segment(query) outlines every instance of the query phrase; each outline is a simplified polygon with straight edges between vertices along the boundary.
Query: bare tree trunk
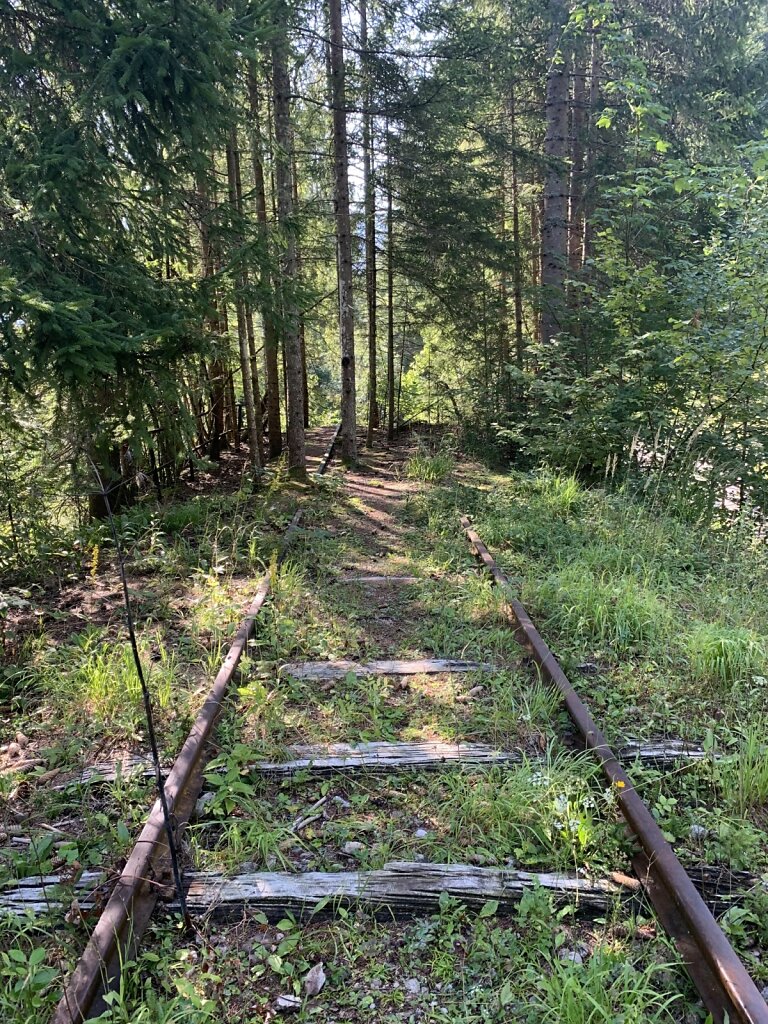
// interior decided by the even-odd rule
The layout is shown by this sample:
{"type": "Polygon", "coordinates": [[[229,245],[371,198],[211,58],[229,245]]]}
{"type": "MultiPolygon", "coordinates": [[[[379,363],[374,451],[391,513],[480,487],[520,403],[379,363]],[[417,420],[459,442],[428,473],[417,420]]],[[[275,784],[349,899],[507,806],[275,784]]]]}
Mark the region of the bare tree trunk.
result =
{"type": "Polygon", "coordinates": [[[511,172],[513,252],[514,256],[513,273],[513,282],[515,321],[515,354],[517,368],[522,371],[524,364],[524,349],[522,283],[523,279],[522,264],[522,252],[519,213],[520,197],[517,150],[518,146],[518,136],[516,112],[516,100],[514,83],[510,83],[509,102],[509,112],[511,135],[511,172]]]}
{"type": "MultiPolygon", "coordinates": [[[[260,417],[257,413],[256,398],[254,392],[253,367],[251,359],[244,296],[244,291],[247,285],[247,275],[242,266],[242,252],[238,256],[238,266],[235,277],[235,302],[240,361],[246,420],[249,443],[249,465],[255,476],[261,470],[260,445],[260,417]]],[[[240,231],[242,211],[238,193],[239,163],[238,145],[236,131],[233,127],[230,133],[226,148],[228,191],[233,227],[233,241],[238,248],[242,248],[242,239],[240,231]]],[[[238,426],[235,422],[235,433],[238,426]]]]}
{"type": "Polygon", "coordinates": [[[394,382],[394,256],[393,207],[391,160],[389,148],[389,125],[387,124],[386,132],[387,137],[387,303],[387,439],[390,444],[394,437],[394,423],[395,405],[394,382]]]}
{"type": "Polygon", "coordinates": [[[593,27],[591,36],[590,77],[588,94],[587,125],[587,143],[584,163],[583,232],[581,261],[583,266],[592,258],[594,231],[593,219],[594,205],[594,180],[596,161],[596,132],[594,124],[594,118],[600,99],[601,56],[598,29],[593,27]]]}
{"type": "Polygon", "coordinates": [[[357,458],[356,407],[352,243],[349,203],[348,158],[344,59],[341,0],[328,0],[330,47],[330,96],[333,115],[334,181],[337,251],[341,364],[341,457],[347,463],[353,463],[357,458]]]}
{"type": "Polygon", "coordinates": [[[229,432],[231,441],[235,450],[238,451],[240,447],[240,438],[238,430],[238,413],[234,382],[234,371],[230,370],[227,376],[227,419],[229,432]]]}
{"type": "Polygon", "coordinates": [[[565,306],[563,292],[568,250],[568,181],[566,167],[568,139],[568,69],[565,51],[561,49],[562,36],[567,14],[563,0],[549,0],[550,33],[548,47],[548,66],[545,103],[546,131],[544,149],[547,164],[544,193],[544,211],[541,234],[542,258],[542,292],[541,339],[543,343],[551,342],[560,329],[565,306]]]}
{"type": "MultiPolygon", "coordinates": [[[[226,371],[217,352],[211,360],[207,372],[207,380],[209,389],[211,416],[211,431],[208,456],[212,461],[220,459],[224,428],[225,396],[225,385],[226,371]]],[[[212,207],[206,183],[201,174],[197,183],[197,194],[200,222],[200,236],[203,277],[209,279],[213,278],[215,271],[215,262],[210,232],[210,221],[212,213],[212,207]]],[[[221,323],[215,293],[209,297],[210,311],[207,317],[209,331],[216,336],[218,345],[221,334],[221,323]]]]}
{"type": "Polygon", "coordinates": [[[508,238],[507,225],[507,179],[506,168],[502,163],[500,189],[500,233],[505,258],[501,270],[499,286],[500,317],[499,328],[499,371],[498,378],[500,386],[501,404],[504,411],[509,411],[511,404],[511,393],[509,373],[510,349],[509,345],[508,298],[508,284],[506,264],[506,250],[508,238]]]}
{"type": "Polygon", "coordinates": [[[306,475],[306,462],[304,416],[304,399],[298,317],[295,291],[297,282],[296,247],[296,234],[293,220],[292,160],[292,129],[290,117],[290,84],[286,64],[287,43],[282,31],[272,43],[275,140],[276,144],[275,165],[278,219],[284,241],[282,265],[284,290],[284,348],[286,383],[289,397],[287,416],[287,432],[290,473],[302,477],[306,475]]]}
{"type": "Polygon", "coordinates": [[[365,217],[365,239],[369,379],[368,386],[368,418],[366,446],[372,448],[374,431],[379,425],[379,415],[377,397],[377,291],[375,200],[375,166],[373,148],[372,116],[370,112],[372,97],[367,49],[368,41],[366,0],[360,0],[360,35],[363,54],[365,81],[365,92],[363,122],[363,178],[365,217]]]}
{"type": "Polygon", "coordinates": [[[571,159],[570,178],[568,264],[571,271],[578,271],[582,268],[583,248],[584,184],[585,147],[585,130],[588,101],[588,95],[585,64],[583,52],[583,45],[580,40],[574,55],[572,74],[573,79],[571,121],[571,159]]]}
{"type": "MultiPolygon", "coordinates": [[[[299,311],[298,328],[301,357],[302,387],[304,402],[304,427],[309,428],[309,394],[307,372],[306,341],[305,320],[303,311],[299,311]]],[[[292,160],[292,178],[294,211],[298,211],[299,206],[298,178],[296,156],[294,149],[292,160]]],[[[302,255],[300,246],[297,242],[296,255],[297,277],[301,280],[302,268],[302,255]]]]}
{"type": "MultiPolygon", "coordinates": [[[[270,458],[276,458],[282,453],[282,431],[280,405],[280,387],[278,361],[278,339],[275,321],[274,298],[264,300],[261,310],[264,336],[264,360],[266,380],[267,418],[270,458]]],[[[255,71],[251,65],[248,75],[248,89],[252,128],[251,138],[252,158],[252,167],[257,217],[265,247],[268,243],[269,233],[263,155],[263,141],[261,131],[258,86],[255,71]]],[[[270,274],[265,269],[261,276],[262,293],[274,295],[270,274]]]]}
{"type": "MultiPolygon", "coordinates": [[[[244,308],[247,336],[249,358],[250,374],[252,385],[254,409],[256,416],[256,429],[259,451],[259,462],[262,467],[265,460],[264,440],[262,431],[261,394],[253,319],[253,312],[249,300],[244,296],[244,308]]],[[[244,215],[244,207],[242,186],[240,153],[237,136],[234,134],[235,147],[233,153],[237,209],[237,213],[242,222],[244,215]]],[[[249,281],[249,273],[245,262],[242,269],[243,278],[243,285],[247,288],[249,281]]],[[[239,241],[242,245],[242,236],[239,241]]]]}

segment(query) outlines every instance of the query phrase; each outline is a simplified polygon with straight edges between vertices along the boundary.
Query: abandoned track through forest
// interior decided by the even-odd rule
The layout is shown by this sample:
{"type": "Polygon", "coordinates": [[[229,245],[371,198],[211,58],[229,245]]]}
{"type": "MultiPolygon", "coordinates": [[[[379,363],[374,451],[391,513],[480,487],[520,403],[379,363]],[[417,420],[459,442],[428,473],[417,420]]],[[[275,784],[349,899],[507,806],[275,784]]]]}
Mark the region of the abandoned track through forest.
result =
{"type": "MultiPolygon", "coordinates": [[[[461,521],[470,546],[498,586],[498,614],[512,621],[505,640],[455,652],[415,649],[414,621],[429,635],[429,605],[419,588],[431,580],[399,555],[399,542],[407,527],[403,514],[415,494],[402,470],[408,445],[366,453],[362,466],[339,477],[337,496],[346,518],[324,524],[328,536],[346,545],[346,557],[330,579],[319,570],[312,588],[333,591],[336,611],[346,608],[363,625],[365,636],[336,660],[286,661],[271,674],[272,694],[290,688],[280,707],[305,701],[314,724],[313,742],[287,743],[275,757],[254,754],[239,765],[239,774],[259,777],[267,788],[288,780],[372,780],[369,795],[399,817],[408,816],[406,787],[425,770],[441,779],[463,774],[470,780],[547,758],[548,736],[526,734],[517,748],[508,741],[509,729],[482,734],[472,710],[493,693],[493,677],[520,667],[557,689],[577,731],[564,737],[573,758],[585,758],[587,750],[600,762],[612,798],[635,836],[634,877],[627,863],[600,879],[578,870],[527,871],[508,864],[434,862],[421,853],[408,860],[371,863],[369,843],[348,841],[330,871],[307,870],[307,856],[294,857],[288,841],[281,871],[240,870],[234,875],[187,869],[187,908],[194,918],[241,921],[253,911],[273,921],[294,913],[300,920],[327,918],[346,907],[362,908],[385,920],[436,911],[446,894],[481,912],[505,913],[533,888],[547,890],[556,905],[574,908],[578,915],[602,915],[618,903],[628,913],[650,899],[662,927],[673,940],[713,1021],[768,1024],[768,1007],[709,910],[718,906],[717,886],[701,872],[694,885],[574,689],[516,597],[511,584],[467,519],[461,521]],[[372,739],[360,722],[379,714],[387,701],[397,723],[396,736],[372,739]],[[426,709],[438,706],[452,715],[448,738],[426,724],[426,709]],[[340,699],[350,729],[346,735],[328,718],[326,703],[340,699]]],[[[121,964],[135,949],[159,900],[172,907],[162,815],[156,805],[114,888],[58,1007],[55,1024],[71,1024],[101,1012],[105,989],[115,986],[121,964]]],[[[211,772],[204,767],[225,698],[274,581],[274,568],[263,580],[182,751],[167,776],[166,791],[178,829],[206,806],[197,799],[211,772]]],[[[326,789],[286,831],[295,838],[351,805],[345,798],[326,789]]],[[[49,901],[45,879],[14,893],[20,909],[49,901]]],[[[77,890],[81,907],[86,905],[95,879],[84,875],[77,890]]],[[[240,749],[246,751],[254,730],[244,721],[239,731],[240,749]]],[[[298,511],[284,537],[283,554],[302,517],[298,511]]],[[[269,717],[255,727],[269,749],[269,717]]],[[[277,1008],[298,1009],[302,1000],[288,995],[277,1008]]],[[[316,470],[323,474],[332,455],[333,439],[331,445],[316,470]]],[[[296,713],[294,731],[302,738],[302,716],[296,713]]],[[[670,750],[665,756],[685,758],[686,750],[670,750]]],[[[129,768],[146,772],[146,763],[139,759],[129,768]]],[[[428,832],[421,827],[412,834],[422,839],[428,832]]]]}

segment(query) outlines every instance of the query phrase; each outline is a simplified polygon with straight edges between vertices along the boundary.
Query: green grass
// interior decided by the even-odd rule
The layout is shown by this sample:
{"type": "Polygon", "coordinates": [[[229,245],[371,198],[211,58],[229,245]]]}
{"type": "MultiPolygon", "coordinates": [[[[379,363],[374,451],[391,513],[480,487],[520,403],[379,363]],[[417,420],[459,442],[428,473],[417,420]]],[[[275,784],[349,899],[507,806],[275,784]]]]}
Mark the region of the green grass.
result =
{"type": "Polygon", "coordinates": [[[428,483],[435,483],[444,481],[452,472],[455,464],[452,456],[446,453],[439,452],[431,455],[427,452],[419,452],[408,460],[405,467],[406,476],[411,479],[428,483]]]}
{"type": "MultiPolygon", "coordinates": [[[[240,494],[133,511],[124,521],[135,588],[141,643],[166,748],[175,752],[260,573],[271,566],[274,589],[257,622],[236,690],[216,732],[219,756],[206,775],[213,799],[188,834],[198,866],[235,871],[246,862],[260,869],[340,870],[414,858],[595,872],[626,868],[627,848],[612,793],[591,758],[573,755],[559,740],[568,724],[558,696],[541,682],[516,643],[497,590],[479,571],[457,522],[466,512],[525,598],[538,624],[612,742],[628,736],[679,735],[709,742],[723,757],[680,772],[632,769],[633,779],[683,860],[765,870],[768,787],[764,727],[768,706],[763,639],[768,613],[768,555],[747,537],[713,535],[627,493],[585,489],[574,477],[553,474],[486,476],[448,451],[416,451],[404,471],[412,482],[387,538],[373,535],[355,504],[332,478],[308,493],[305,526],[279,571],[270,555],[293,502],[279,485],[255,499],[240,494]],[[480,742],[521,752],[521,762],[501,770],[440,770],[427,774],[264,780],[246,769],[254,759],[284,759],[289,743],[434,738],[480,742]],[[404,689],[397,681],[351,675],[330,688],[277,675],[281,661],[421,655],[487,659],[496,669],[480,677],[414,677],[404,689]],[[372,563],[419,581],[384,598],[339,581],[347,568],[372,563]],[[320,800],[321,816],[297,834],[291,825],[320,800]],[[363,846],[353,857],[341,852],[350,840],[363,846]],[[477,684],[484,688],[469,701],[456,700],[477,684]]],[[[584,927],[535,890],[504,920],[490,906],[479,916],[447,899],[438,914],[410,923],[384,923],[341,907],[333,923],[282,921],[277,929],[253,915],[236,925],[204,925],[198,942],[184,944],[173,928],[160,923],[145,957],[129,970],[107,1018],[114,1023],[226,1019],[242,1024],[265,1018],[277,993],[303,994],[302,977],[321,959],[330,978],[321,998],[304,1002],[295,1019],[457,1022],[640,1021],[662,1024],[690,1013],[689,993],[665,941],[636,941],[624,909],[584,927]],[[413,996],[403,986],[415,974],[423,987],[413,996]]],[[[39,637],[30,648],[24,714],[39,733],[47,767],[74,764],[105,737],[144,747],[137,684],[118,621],[76,636],[39,637]]],[[[88,866],[110,866],[146,813],[152,787],[122,783],[100,791],[52,794],[32,780],[25,810],[41,821],[77,816],[80,833],[65,854],[88,866]]],[[[726,924],[761,984],[768,980],[765,958],[757,959],[764,908],[750,902],[726,924]]],[[[53,922],[45,935],[4,935],[0,949],[18,945],[26,960],[0,963],[0,991],[11,992],[33,949],[44,948],[43,967],[56,966],[53,922]]],[[[39,986],[40,1007],[25,1009],[32,983],[5,1017],[14,1024],[46,1015],[55,996],[56,980],[39,986]]],[[[98,580],[109,566],[109,547],[99,533],[86,557],[98,580]]],[[[16,872],[40,869],[29,851],[10,867],[16,872]]],[[[42,863],[52,867],[58,851],[50,841],[42,863]]]]}
{"type": "Polygon", "coordinates": [[[662,598],[632,576],[605,571],[599,576],[593,575],[587,566],[576,564],[542,580],[527,582],[523,589],[523,600],[533,609],[545,610],[548,625],[570,641],[618,656],[661,642],[671,634],[672,617],[662,598]]]}
{"type": "Polygon", "coordinates": [[[766,644],[764,639],[748,628],[737,626],[729,626],[718,623],[695,624],[685,638],[684,644],[694,678],[727,686],[738,681],[747,681],[753,676],[763,673],[766,667],[766,644]]]}
{"type": "Polygon", "coordinates": [[[663,991],[662,983],[672,964],[652,963],[638,967],[620,954],[609,950],[597,949],[585,964],[552,958],[549,962],[549,970],[541,974],[538,991],[532,1004],[540,1012],[539,1021],[557,1024],[614,1024],[619,1020],[624,1024],[642,1024],[649,1021],[678,1021],[677,1010],[681,995],[663,991]]]}

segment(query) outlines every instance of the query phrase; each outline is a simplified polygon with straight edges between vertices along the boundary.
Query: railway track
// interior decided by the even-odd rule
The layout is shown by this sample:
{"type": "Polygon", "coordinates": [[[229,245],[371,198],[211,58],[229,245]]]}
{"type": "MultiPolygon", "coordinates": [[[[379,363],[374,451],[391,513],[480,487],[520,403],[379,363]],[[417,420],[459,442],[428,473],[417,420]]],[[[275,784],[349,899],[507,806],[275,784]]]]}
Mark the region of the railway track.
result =
{"type": "MultiPolygon", "coordinates": [[[[515,640],[543,678],[558,691],[580,738],[577,746],[599,761],[608,788],[636,841],[631,874],[622,868],[595,879],[577,871],[524,870],[516,867],[427,861],[423,856],[369,867],[363,843],[346,842],[342,860],[330,871],[305,870],[239,871],[233,877],[214,871],[187,871],[187,908],[196,917],[231,920],[256,912],[275,922],[287,914],[313,921],[351,906],[386,919],[432,913],[442,906],[445,894],[480,912],[492,903],[500,914],[511,910],[526,892],[546,890],[556,906],[575,908],[580,915],[600,915],[619,904],[627,914],[650,900],[659,922],[675,944],[704,1005],[714,1021],[768,1024],[768,1007],[709,909],[725,905],[717,873],[689,877],[624,769],[515,594],[513,586],[466,518],[460,523],[471,549],[501,592],[515,640]]],[[[163,818],[156,804],[107,901],[79,964],[68,982],[55,1015],[55,1024],[72,1024],[96,1015],[104,1008],[104,994],[118,983],[120,965],[132,956],[158,902],[173,910],[163,818]]],[[[362,740],[348,736],[337,742],[298,744],[284,748],[279,758],[253,758],[241,771],[278,783],[282,780],[377,778],[411,780],[429,772],[504,772],[508,767],[548,756],[545,750],[522,750],[459,738],[455,740],[362,740]]],[[[461,659],[419,657],[364,658],[359,650],[337,660],[285,662],[275,674],[275,686],[290,685],[322,704],[323,696],[363,679],[392,688],[396,700],[410,700],[418,680],[418,697],[433,700],[448,687],[457,707],[468,708],[481,697],[488,677],[498,670],[483,651],[466,651],[461,659]]],[[[408,617],[408,594],[417,593],[421,577],[396,572],[385,554],[387,541],[399,528],[387,509],[387,490],[396,490],[391,478],[351,474],[360,537],[365,537],[366,557],[337,575],[333,586],[357,589],[381,621],[396,604],[397,615],[386,628],[393,646],[398,644],[398,629],[408,617]]],[[[190,819],[204,783],[207,750],[228,689],[271,588],[269,573],[261,582],[206,701],[166,781],[166,793],[178,830],[190,819]]],[[[287,830],[297,837],[328,813],[330,796],[326,792],[287,830]]],[[[31,880],[16,893],[19,908],[50,904],[44,880],[31,880]]],[[[78,898],[83,907],[98,888],[98,878],[86,876],[79,881],[78,898]]],[[[669,747],[656,754],[658,763],[685,757],[691,751],[669,747]]],[[[287,544],[300,525],[297,512],[284,539],[287,544]]],[[[318,471],[324,473],[333,452],[333,440],[318,471]]],[[[730,884],[753,884],[753,879],[731,877],[730,884]]],[[[642,749],[627,754],[642,759],[642,749]]]]}

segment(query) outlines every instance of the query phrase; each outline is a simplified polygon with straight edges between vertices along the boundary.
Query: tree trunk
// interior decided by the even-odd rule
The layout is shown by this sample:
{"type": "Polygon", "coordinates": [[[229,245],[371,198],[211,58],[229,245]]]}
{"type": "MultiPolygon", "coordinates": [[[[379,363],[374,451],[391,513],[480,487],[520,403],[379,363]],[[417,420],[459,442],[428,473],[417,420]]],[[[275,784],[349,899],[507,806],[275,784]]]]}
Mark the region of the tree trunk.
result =
{"type": "Polygon", "coordinates": [[[297,276],[296,253],[296,230],[293,222],[292,155],[293,145],[290,112],[290,83],[286,65],[287,41],[281,30],[272,45],[275,143],[275,168],[278,220],[283,239],[282,259],[285,375],[288,396],[287,427],[289,470],[292,475],[302,477],[306,475],[303,381],[296,295],[297,276]]]}
{"type": "Polygon", "coordinates": [[[585,141],[585,130],[588,101],[588,94],[585,63],[583,52],[583,43],[579,40],[574,56],[572,73],[573,77],[571,120],[571,158],[570,179],[568,264],[571,271],[578,272],[582,268],[583,246],[584,186],[585,141]]]}
{"type": "Polygon", "coordinates": [[[517,368],[522,372],[524,364],[524,349],[522,283],[523,279],[521,238],[519,214],[520,196],[517,153],[518,145],[518,136],[516,112],[516,100],[514,83],[510,83],[509,102],[509,112],[511,135],[511,170],[513,257],[513,282],[515,321],[515,356],[517,368]]]}
{"type": "Polygon", "coordinates": [[[565,304],[563,294],[568,248],[568,180],[566,166],[568,139],[568,108],[569,78],[565,52],[560,48],[567,14],[563,0],[549,0],[550,29],[545,104],[546,131],[544,148],[546,163],[543,218],[541,232],[542,264],[542,292],[541,339],[543,343],[550,343],[561,328],[565,304]]]}
{"type": "MultiPolygon", "coordinates": [[[[275,322],[274,298],[264,300],[261,311],[264,337],[264,356],[266,380],[267,417],[270,458],[276,458],[282,453],[282,430],[280,406],[280,389],[278,355],[278,337],[275,322]]],[[[252,166],[257,218],[266,250],[269,233],[263,158],[263,142],[261,132],[258,87],[255,72],[251,66],[248,76],[248,88],[252,127],[251,141],[252,147],[252,166]]],[[[274,296],[273,283],[267,270],[263,270],[261,276],[262,293],[274,296]]]]}
{"type": "Polygon", "coordinates": [[[345,77],[341,0],[328,0],[330,39],[330,96],[333,116],[334,190],[336,225],[341,365],[341,456],[344,462],[353,463],[357,456],[355,359],[353,289],[352,242],[349,204],[348,153],[346,114],[345,77]]]}
{"type": "Polygon", "coordinates": [[[366,0],[360,0],[360,34],[365,80],[365,110],[363,116],[363,179],[365,218],[365,245],[369,374],[368,393],[368,418],[366,446],[372,448],[374,430],[380,425],[377,398],[377,293],[375,202],[375,172],[371,108],[372,96],[368,63],[367,5],[366,0]]]}
{"type": "MultiPolygon", "coordinates": [[[[211,429],[208,457],[214,461],[220,459],[224,430],[225,394],[226,371],[217,353],[211,360],[207,373],[210,399],[211,429]]],[[[213,278],[215,271],[215,262],[210,232],[210,222],[212,210],[210,198],[205,180],[201,174],[197,183],[202,269],[204,278],[209,279],[213,278]]],[[[221,323],[218,308],[217,297],[214,293],[209,296],[208,328],[211,334],[215,334],[219,343],[221,334],[221,323]]]]}
{"type": "MultiPolygon", "coordinates": [[[[253,370],[250,351],[244,297],[244,291],[247,285],[247,275],[242,266],[242,252],[238,252],[238,266],[235,276],[235,301],[240,362],[249,447],[249,464],[253,473],[257,474],[261,467],[259,435],[259,418],[257,414],[256,399],[252,374],[253,370]]],[[[238,249],[242,249],[242,239],[240,231],[241,211],[238,194],[239,160],[238,155],[236,131],[232,129],[226,147],[226,157],[229,201],[233,226],[233,243],[238,249]]]]}
{"type": "Polygon", "coordinates": [[[391,155],[389,151],[389,128],[387,124],[387,157],[388,183],[387,206],[387,439],[390,444],[394,437],[394,419],[395,405],[394,382],[394,257],[393,204],[391,166],[391,155]]]}
{"type": "Polygon", "coordinates": [[[594,117],[599,105],[600,97],[601,54],[598,30],[593,27],[591,36],[590,77],[588,93],[586,118],[587,124],[587,142],[584,162],[583,229],[581,262],[583,267],[592,257],[593,249],[594,227],[593,223],[596,156],[596,129],[594,123],[594,117]]]}
{"type": "Polygon", "coordinates": [[[500,233],[504,254],[504,261],[501,270],[499,288],[500,315],[499,326],[499,372],[498,377],[500,388],[501,404],[504,411],[508,412],[511,406],[511,392],[509,376],[509,363],[510,359],[509,338],[508,307],[508,286],[506,260],[506,252],[508,239],[507,226],[507,179],[506,168],[502,163],[501,174],[500,201],[500,233]]]}
{"type": "MultiPolygon", "coordinates": [[[[306,341],[305,320],[303,311],[299,310],[298,328],[301,357],[302,387],[304,402],[304,427],[309,428],[309,394],[307,372],[306,341]]],[[[294,212],[298,211],[299,207],[298,176],[295,149],[292,156],[292,179],[294,212]]],[[[302,273],[302,256],[301,247],[297,242],[296,255],[297,278],[301,279],[302,273]]]]}

